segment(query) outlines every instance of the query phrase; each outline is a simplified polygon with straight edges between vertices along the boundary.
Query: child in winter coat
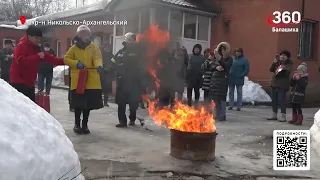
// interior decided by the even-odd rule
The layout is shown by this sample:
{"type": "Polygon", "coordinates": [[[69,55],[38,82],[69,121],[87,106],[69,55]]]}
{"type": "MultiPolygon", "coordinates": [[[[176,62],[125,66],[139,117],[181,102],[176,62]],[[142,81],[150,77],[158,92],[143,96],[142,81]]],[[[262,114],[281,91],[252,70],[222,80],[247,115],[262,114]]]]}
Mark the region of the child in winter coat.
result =
{"type": "Polygon", "coordinates": [[[291,121],[288,122],[291,124],[298,125],[302,125],[303,118],[302,109],[302,104],[305,98],[305,93],[308,82],[307,64],[303,63],[297,67],[297,71],[293,74],[290,84],[291,89],[290,96],[290,101],[292,104],[292,110],[293,112],[291,121]]]}

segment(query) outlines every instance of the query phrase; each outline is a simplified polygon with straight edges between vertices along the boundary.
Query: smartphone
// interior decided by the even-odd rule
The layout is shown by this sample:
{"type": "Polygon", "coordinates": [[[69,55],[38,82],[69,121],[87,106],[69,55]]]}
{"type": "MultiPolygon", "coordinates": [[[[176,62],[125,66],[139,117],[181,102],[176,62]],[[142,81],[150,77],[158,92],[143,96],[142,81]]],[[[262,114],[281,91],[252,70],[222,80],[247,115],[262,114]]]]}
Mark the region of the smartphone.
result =
{"type": "Polygon", "coordinates": [[[278,60],[280,60],[280,56],[278,54],[274,57],[278,60]]]}

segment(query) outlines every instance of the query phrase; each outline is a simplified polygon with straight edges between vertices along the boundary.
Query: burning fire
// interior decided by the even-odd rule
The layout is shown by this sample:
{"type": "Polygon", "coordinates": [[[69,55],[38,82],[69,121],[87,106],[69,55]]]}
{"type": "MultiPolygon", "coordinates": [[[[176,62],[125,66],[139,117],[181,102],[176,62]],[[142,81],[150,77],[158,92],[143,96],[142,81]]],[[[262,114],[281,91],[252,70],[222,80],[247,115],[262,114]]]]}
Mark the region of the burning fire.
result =
{"type": "MultiPolygon", "coordinates": [[[[188,132],[195,132],[208,133],[216,131],[215,122],[212,113],[207,110],[212,108],[214,106],[208,107],[201,107],[198,109],[193,108],[183,104],[183,103],[176,101],[174,107],[172,108],[165,107],[160,109],[157,106],[158,100],[151,101],[148,96],[143,96],[149,103],[148,109],[149,115],[156,123],[158,125],[164,125],[170,129],[174,129],[179,131],[188,132]]],[[[146,54],[148,62],[147,69],[149,73],[153,78],[155,82],[157,90],[159,90],[161,84],[159,79],[157,76],[157,70],[162,66],[159,59],[159,53],[163,50],[167,48],[170,37],[169,32],[160,30],[158,25],[152,25],[147,31],[142,34],[137,35],[137,41],[146,43],[147,50],[147,54],[146,54]]]]}
{"type": "MultiPolygon", "coordinates": [[[[156,101],[150,102],[149,100],[148,112],[149,110],[149,115],[155,122],[158,126],[164,125],[170,129],[173,129],[185,132],[195,132],[208,133],[215,132],[216,128],[214,124],[215,120],[213,119],[213,115],[207,111],[205,107],[201,107],[198,109],[193,108],[183,104],[180,102],[176,101],[172,109],[166,107],[162,109],[156,109],[156,101]]],[[[209,108],[212,109],[213,105],[209,108]]]]}

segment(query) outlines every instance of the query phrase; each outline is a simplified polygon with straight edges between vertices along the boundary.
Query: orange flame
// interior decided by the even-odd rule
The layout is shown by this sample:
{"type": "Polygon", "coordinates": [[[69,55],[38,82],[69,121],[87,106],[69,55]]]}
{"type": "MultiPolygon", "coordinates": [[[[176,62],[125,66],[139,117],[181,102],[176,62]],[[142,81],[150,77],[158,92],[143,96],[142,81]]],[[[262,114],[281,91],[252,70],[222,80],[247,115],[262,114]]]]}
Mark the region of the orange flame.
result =
{"type": "Polygon", "coordinates": [[[156,109],[156,101],[152,101],[154,102],[149,101],[148,112],[149,110],[149,115],[155,122],[158,126],[164,125],[170,129],[173,129],[185,132],[195,132],[206,133],[215,132],[216,128],[214,124],[215,120],[213,119],[213,115],[206,109],[213,109],[213,104],[209,107],[201,107],[198,109],[193,108],[183,104],[180,102],[176,101],[172,109],[166,107],[162,109],[156,109]]]}
{"type": "MultiPolygon", "coordinates": [[[[154,120],[157,125],[166,125],[168,128],[186,132],[203,132],[201,133],[215,132],[216,128],[214,124],[215,122],[212,113],[208,110],[210,109],[212,110],[213,105],[206,107],[201,107],[198,109],[193,108],[176,101],[174,107],[170,109],[171,108],[165,107],[161,109],[156,107],[158,100],[151,101],[148,95],[144,95],[143,99],[149,102],[148,111],[150,117],[154,120]]],[[[162,67],[161,63],[157,56],[158,56],[159,52],[166,48],[170,39],[170,35],[169,32],[160,30],[158,25],[152,25],[147,31],[142,34],[137,35],[137,41],[140,42],[142,41],[147,44],[147,54],[148,64],[147,68],[148,72],[153,78],[155,82],[158,91],[160,87],[160,81],[156,73],[159,68],[162,67]]]]}

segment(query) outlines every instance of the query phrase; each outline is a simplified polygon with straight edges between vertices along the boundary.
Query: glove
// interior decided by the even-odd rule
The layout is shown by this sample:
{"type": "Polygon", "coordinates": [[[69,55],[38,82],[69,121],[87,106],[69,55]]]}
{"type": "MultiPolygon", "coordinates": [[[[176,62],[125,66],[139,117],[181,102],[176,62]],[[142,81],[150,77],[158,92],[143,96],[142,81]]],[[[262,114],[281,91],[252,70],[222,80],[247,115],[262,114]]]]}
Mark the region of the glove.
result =
{"type": "Polygon", "coordinates": [[[97,69],[100,73],[104,72],[104,68],[101,66],[100,65],[97,69]]]}
{"type": "Polygon", "coordinates": [[[84,64],[83,63],[79,61],[77,64],[77,68],[79,69],[83,69],[84,68],[84,64]]]}

